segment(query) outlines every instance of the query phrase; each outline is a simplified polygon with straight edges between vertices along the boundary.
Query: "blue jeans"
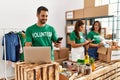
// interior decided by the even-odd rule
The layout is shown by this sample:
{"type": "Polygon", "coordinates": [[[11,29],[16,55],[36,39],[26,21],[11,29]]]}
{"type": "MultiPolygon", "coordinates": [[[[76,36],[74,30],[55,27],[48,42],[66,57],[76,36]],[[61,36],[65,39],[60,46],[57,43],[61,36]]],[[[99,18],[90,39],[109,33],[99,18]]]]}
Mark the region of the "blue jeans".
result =
{"type": "Polygon", "coordinates": [[[93,47],[88,49],[88,53],[89,57],[91,57],[95,59],[96,61],[98,58],[98,53],[97,52],[98,48],[97,47],[93,47]]]}

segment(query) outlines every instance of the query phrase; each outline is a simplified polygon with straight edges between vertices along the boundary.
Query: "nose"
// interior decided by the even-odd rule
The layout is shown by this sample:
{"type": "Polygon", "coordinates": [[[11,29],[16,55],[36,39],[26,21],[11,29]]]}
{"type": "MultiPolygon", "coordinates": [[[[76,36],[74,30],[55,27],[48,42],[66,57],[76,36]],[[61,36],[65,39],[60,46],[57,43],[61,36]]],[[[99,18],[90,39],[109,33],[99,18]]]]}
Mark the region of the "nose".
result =
{"type": "Polygon", "coordinates": [[[47,19],[47,16],[44,16],[44,19],[47,19]]]}
{"type": "Polygon", "coordinates": [[[44,19],[46,19],[45,15],[43,18],[44,19]]]}

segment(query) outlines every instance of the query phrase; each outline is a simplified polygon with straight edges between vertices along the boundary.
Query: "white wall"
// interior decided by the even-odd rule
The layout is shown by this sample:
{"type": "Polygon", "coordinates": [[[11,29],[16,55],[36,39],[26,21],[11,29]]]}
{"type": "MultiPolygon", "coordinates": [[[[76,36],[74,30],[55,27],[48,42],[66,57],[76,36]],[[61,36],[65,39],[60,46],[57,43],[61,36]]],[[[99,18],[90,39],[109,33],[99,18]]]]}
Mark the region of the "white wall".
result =
{"type": "MultiPolygon", "coordinates": [[[[37,7],[42,6],[40,5],[46,6],[49,10],[49,15],[48,24],[53,25],[55,28],[57,32],[58,36],[63,36],[64,38],[62,44],[62,46],[65,46],[66,45],[65,30],[65,24],[66,26],[65,17],[65,11],[76,9],[84,8],[83,7],[83,1],[85,0],[0,0],[0,30],[1,31],[0,34],[0,43],[1,44],[3,33],[3,29],[1,29],[2,28],[6,28],[8,31],[9,29],[12,30],[9,28],[22,28],[24,29],[29,26],[35,23],[36,21],[36,11],[37,7]]],[[[0,44],[0,73],[0,77],[4,76],[4,61],[1,60],[2,56],[2,47],[0,44]]],[[[12,75],[14,70],[14,69],[9,66],[7,66],[7,72],[8,76],[12,75]]]]}

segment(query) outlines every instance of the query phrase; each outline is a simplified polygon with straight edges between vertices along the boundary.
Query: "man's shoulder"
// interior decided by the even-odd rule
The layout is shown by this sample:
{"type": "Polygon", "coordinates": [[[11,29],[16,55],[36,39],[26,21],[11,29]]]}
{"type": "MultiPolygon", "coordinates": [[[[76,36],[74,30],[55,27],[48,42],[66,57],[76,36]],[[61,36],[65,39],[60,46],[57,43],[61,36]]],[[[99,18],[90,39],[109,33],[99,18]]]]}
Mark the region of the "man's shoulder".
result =
{"type": "Polygon", "coordinates": [[[46,24],[46,28],[52,31],[56,30],[54,28],[54,27],[48,24],[46,24]]]}
{"type": "Polygon", "coordinates": [[[54,28],[54,27],[48,24],[45,25],[49,28],[54,28]]]}
{"type": "Polygon", "coordinates": [[[35,24],[32,25],[27,28],[28,29],[32,29],[37,25],[35,24]]]}

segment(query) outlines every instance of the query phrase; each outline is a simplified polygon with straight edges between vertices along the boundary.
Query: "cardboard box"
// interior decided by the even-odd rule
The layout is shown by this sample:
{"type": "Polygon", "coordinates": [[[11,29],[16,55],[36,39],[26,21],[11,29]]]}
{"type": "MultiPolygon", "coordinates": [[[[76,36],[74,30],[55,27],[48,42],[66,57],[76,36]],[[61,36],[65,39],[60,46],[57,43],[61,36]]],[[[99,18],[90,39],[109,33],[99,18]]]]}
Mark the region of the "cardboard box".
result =
{"type": "Polygon", "coordinates": [[[63,61],[65,61],[69,59],[67,58],[63,58],[61,59],[55,60],[56,62],[62,65],[63,61]]]}
{"type": "Polygon", "coordinates": [[[100,6],[92,8],[85,8],[84,11],[84,18],[93,17],[106,16],[108,16],[108,5],[103,5],[105,6],[100,6]]]}
{"type": "Polygon", "coordinates": [[[54,50],[54,55],[55,61],[61,64],[63,60],[64,61],[69,59],[69,49],[67,48],[61,48],[58,50],[54,50]]]}
{"type": "Polygon", "coordinates": [[[77,19],[85,17],[84,16],[84,9],[80,9],[78,10],[74,10],[74,19],[77,19]]]}
{"type": "Polygon", "coordinates": [[[57,60],[59,59],[59,51],[58,50],[54,50],[54,59],[57,60]]]}
{"type": "Polygon", "coordinates": [[[120,60],[120,49],[118,49],[114,50],[116,49],[113,50],[112,48],[108,48],[102,47],[98,49],[97,53],[99,54],[98,59],[104,61],[109,62],[113,61],[120,60]]]}
{"type": "Polygon", "coordinates": [[[88,8],[95,7],[95,0],[84,0],[84,8],[88,8]]]}
{"type": "Polygon", "coordinates": [[[110,48],[106,48],[102,47],[100,48],[99,48],[97,52],[98,52],[99,56],[98,54],[98,59],[103,61],[110,62],[111,60],[111,49],[110,48]]]}
{"type": "Polygon", "coordinates": [[[120,60],[120,50],[112,50],[111,59],[111,61],[118,60],[120,60]]]}
{"type": "Polygon", "coordinates": [[[71,33],[74,29],[75,28],[74,25],[70,25],[68,26],[67,27],[67,33],[71,33]]]}
{"type": "Polygon", "coordinates": [[[74,11],[67,11],[66,14],[66,19],[74,19],[74,11]]]}
{"type": "Polygon", "coordinates": [[[112,34],[108,34],[107,33],[106,38],[111,39],[112,39],[112,34]]]}
{"type": "Polygon", "coordinates": [[[59,58],[61,59],[64,58],[69,58],[69,49],[67,48],[60,48],[59,58]]]}

